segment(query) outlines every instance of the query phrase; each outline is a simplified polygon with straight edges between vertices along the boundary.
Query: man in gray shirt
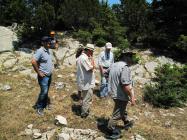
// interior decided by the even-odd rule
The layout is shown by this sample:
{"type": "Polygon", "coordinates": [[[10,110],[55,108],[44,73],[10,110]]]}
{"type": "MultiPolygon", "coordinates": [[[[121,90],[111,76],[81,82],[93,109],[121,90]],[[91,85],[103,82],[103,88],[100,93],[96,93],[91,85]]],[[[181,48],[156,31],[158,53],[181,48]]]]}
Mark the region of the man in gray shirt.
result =
{"type": "Polygon", "coordinates": [[[51,55],[49,51],[50,45],[50,38],[46,36],[45,35],[42,39],[42,47],[41,47],[37,50],[36,51],[33,57],[31,62],[34,69],[38,75],[38,82],[40,86],[41,91],[40,92],[38,99],[36,103],[37,113],[40,115],[44,115],[43,110],[45,108],[46,108],[48,100],[48,93],[51,82],[51,79],[53,67],[52,59],[51,55]]]}
{"type": "Polygon", "coordinates": [[[132,55],[134,55],[130,52],[125,52],[127,53],[122,53],[120,57],[120,61],[113,64],[112,65],[110,69],[108,90],[114,102],[114,108],[112,116],[109,121],[108,124],[108,128],[110,132],[110,138],[119,138],[120,136],[121,135],[119,130],[115,128],[116,122],[117,120],[121,120],[124,122],[124,126],[132,126],[132,122],[127,120],[127,114],[126,107],[130,99],[131,105],[133,105],[135,104],[135,100],[134,91],[132,88],[132,81],[129,67],[128,67],[131,63],[132,65],[132,55]]]}

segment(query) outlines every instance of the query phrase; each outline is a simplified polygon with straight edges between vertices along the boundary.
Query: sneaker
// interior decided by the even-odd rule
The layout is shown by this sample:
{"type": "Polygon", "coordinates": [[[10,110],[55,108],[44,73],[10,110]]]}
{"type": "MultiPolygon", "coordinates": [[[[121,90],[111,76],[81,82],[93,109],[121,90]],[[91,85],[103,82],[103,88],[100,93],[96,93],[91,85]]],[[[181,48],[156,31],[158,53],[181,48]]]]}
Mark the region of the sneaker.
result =
{"type": "Polygon", "coordinates": [[[124,129],[127,130],[133,126],[134,122],[133,120],[129,121],[130,120],[126,120],[125,122],[124,120],[124,129]]]}
{"type": "Polygon", "coordinates": [[[37,114],[41,116],[45,115],[44,114],[44,112],[42,108],[38,108],[40,109],[37,109],[37,114]]]}
{"type": "Polygon", "coordinates": [[[47,110],[52,110],[52,105],[48,104],[46,107],[47,110]]]}
{"type": "Polygon", "coordinates": [[[121,138],[122,136],[121,135],[121,131],[118,129],[112,129],[114,130],[109,130],[109,135],[104,136],[108,139],[116,139],[114,140],[121,138]]]}
{"type": "Polygon", "coordinates": [[[81,118],[87,118],[89,114],[90,113],[81,113],[81,118]]]}

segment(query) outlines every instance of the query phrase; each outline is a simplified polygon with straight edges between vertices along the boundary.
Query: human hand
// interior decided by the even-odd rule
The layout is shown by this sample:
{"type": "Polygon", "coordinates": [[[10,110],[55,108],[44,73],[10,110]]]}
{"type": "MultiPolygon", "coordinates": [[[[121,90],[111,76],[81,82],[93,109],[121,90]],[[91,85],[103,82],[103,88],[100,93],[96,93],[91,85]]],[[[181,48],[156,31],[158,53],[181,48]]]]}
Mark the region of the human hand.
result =
{"type": "Polygon", "coordinates": [[[130,102],[132,106],[134,106],[136,101],[135,97],[133,97],[135,96],[131,97],[130,102]]]}
{"type": "Polygon", "coordinates": [[[44,73],[40,71],[41,72],[38,72],[39,77],[45,77],[45,74],[44,73]]]}

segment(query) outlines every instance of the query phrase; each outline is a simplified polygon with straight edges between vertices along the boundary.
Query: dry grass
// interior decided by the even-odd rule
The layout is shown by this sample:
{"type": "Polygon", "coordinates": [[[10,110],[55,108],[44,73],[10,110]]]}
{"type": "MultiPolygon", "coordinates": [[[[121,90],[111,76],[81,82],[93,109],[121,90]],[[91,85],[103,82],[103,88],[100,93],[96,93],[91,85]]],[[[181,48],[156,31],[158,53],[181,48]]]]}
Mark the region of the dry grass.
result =
{"type": "MultiPolygon", "coordinates": [[[[75,68],[70,68],[66,67],[66,68],[55,72],[53,76],[53,81],[50,90],[50,96],[52,100],[53,108],[51,111],[45,110],[45,116],[41,117],[37,115],[32,107],[34,105],[37,98],[38,97],[39,87],[36,80],[33,80],[28,77],[20,76],[19,74],[13,73],[9,75],[0,75],[0,79],[1,83],[6,84],[10,84],[13,90],[9,91],[1,91],[0,96],[0,140],[28,140],[32,138],[25,136],[19,136],[20,132],[25,130],[28,124],[33,124],[35,128],[39,129],[44,133],[48,127],[57,128],[54,124],[54,119],[56,115],[61,115],[67,118],[68,122],[68,127],[79,128],[87,128],[94,129],[99,131],[97,127],[97,118],[109,118],[112,112],[113,107],[113,103],[111,99],[102,100],[97,97],[95,91],[91,108],[91,117],[83,119],[76,115],[72,110],[72,106],[79,104],[73,100],[71,95],[76,91],[76,85],[75,78],[70,75],[75,72],[75,68]],[[65,83],[67,88],[60,90],[56,91],[54,84],[55,81],[61,81],[65,83]],[[62,74],[63,78],[61,79],[57,78],[57,74],[62,74]]],[[[184,114],[179,113],[179,108],[174,108],[169,110],[165,110],[151,107],[150,105],[143,105],[142,97],[142,93],[141,89],[136,88],[136,93],[138,96],[138,101],[136,106],[132,107],[128,106],[129,117],[136,116],[138,117],[133,128],[128,131],[124,131],[123,134],[124,135],[123,139],[128,139],[136,133],[141,135],[149,140],[183,140],[187,139],[187,108],[184,108],[184,114]],[[163,125],[168,119],[172,121],[171,127],[167,128],[163,125]],[[168,116],[164,117],[160,111],[160,110],[164,113],[172,113],[176,116],[168,116]],[[145,112],[151,112],[152,118],[151,116],[145,117],[145,112]]],[[[99,134],[103,135],[102,133],[99,134]]]]}

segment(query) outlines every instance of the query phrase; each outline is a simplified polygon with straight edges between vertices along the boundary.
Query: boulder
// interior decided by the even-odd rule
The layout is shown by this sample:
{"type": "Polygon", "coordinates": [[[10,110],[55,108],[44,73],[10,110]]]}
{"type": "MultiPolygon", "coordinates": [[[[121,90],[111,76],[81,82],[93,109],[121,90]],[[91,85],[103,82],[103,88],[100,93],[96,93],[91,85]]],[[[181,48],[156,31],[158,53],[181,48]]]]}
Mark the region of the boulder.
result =
{"type": "Polygon", "coordinates": [[[62,133],[58,135],[58,140],[70,140],[70,138],[69,134],[65,133],[62,133]]]}
{"type": "Polygon", "coordinates": [[[153,61],[151,62],[149,62],[145,63],[145,67],[147,71],[147,72],[152,73],[156,72],[155,71],[155,69],[158,65],[158,63],[153,61]]]}
{"type": "Polygon", "coordinates": [[[8,51],[12,51],[14,47],[13,48],[14,42],[16,42],[17,40],[16,32],[15,34],[12,30],[7,28],[7,27],[0,26],[0,47],[1,45],[0,50],[0,52],[8,51]]]}
{"type": "Polygon", "coordinates": [[[17,59],[15,58],[11,59],[10,59],[6,61],[3,63],[3,67],[6,69],[10,69],[10,68],[14,67],[17,62],[17,59]]]}
{"type": "Polygon", "coordinates": [[[55,124],[59,125],[63,125],[67,126],[67,122],[66,118],[60,115],[57,115],[55,118],[55,124]]]}
{"type": "Polygon", "coordinates": [[[40,133],[34,133],[33,136],[34,139],[38,139],[42,137],[42,134],[40,133]]]}

